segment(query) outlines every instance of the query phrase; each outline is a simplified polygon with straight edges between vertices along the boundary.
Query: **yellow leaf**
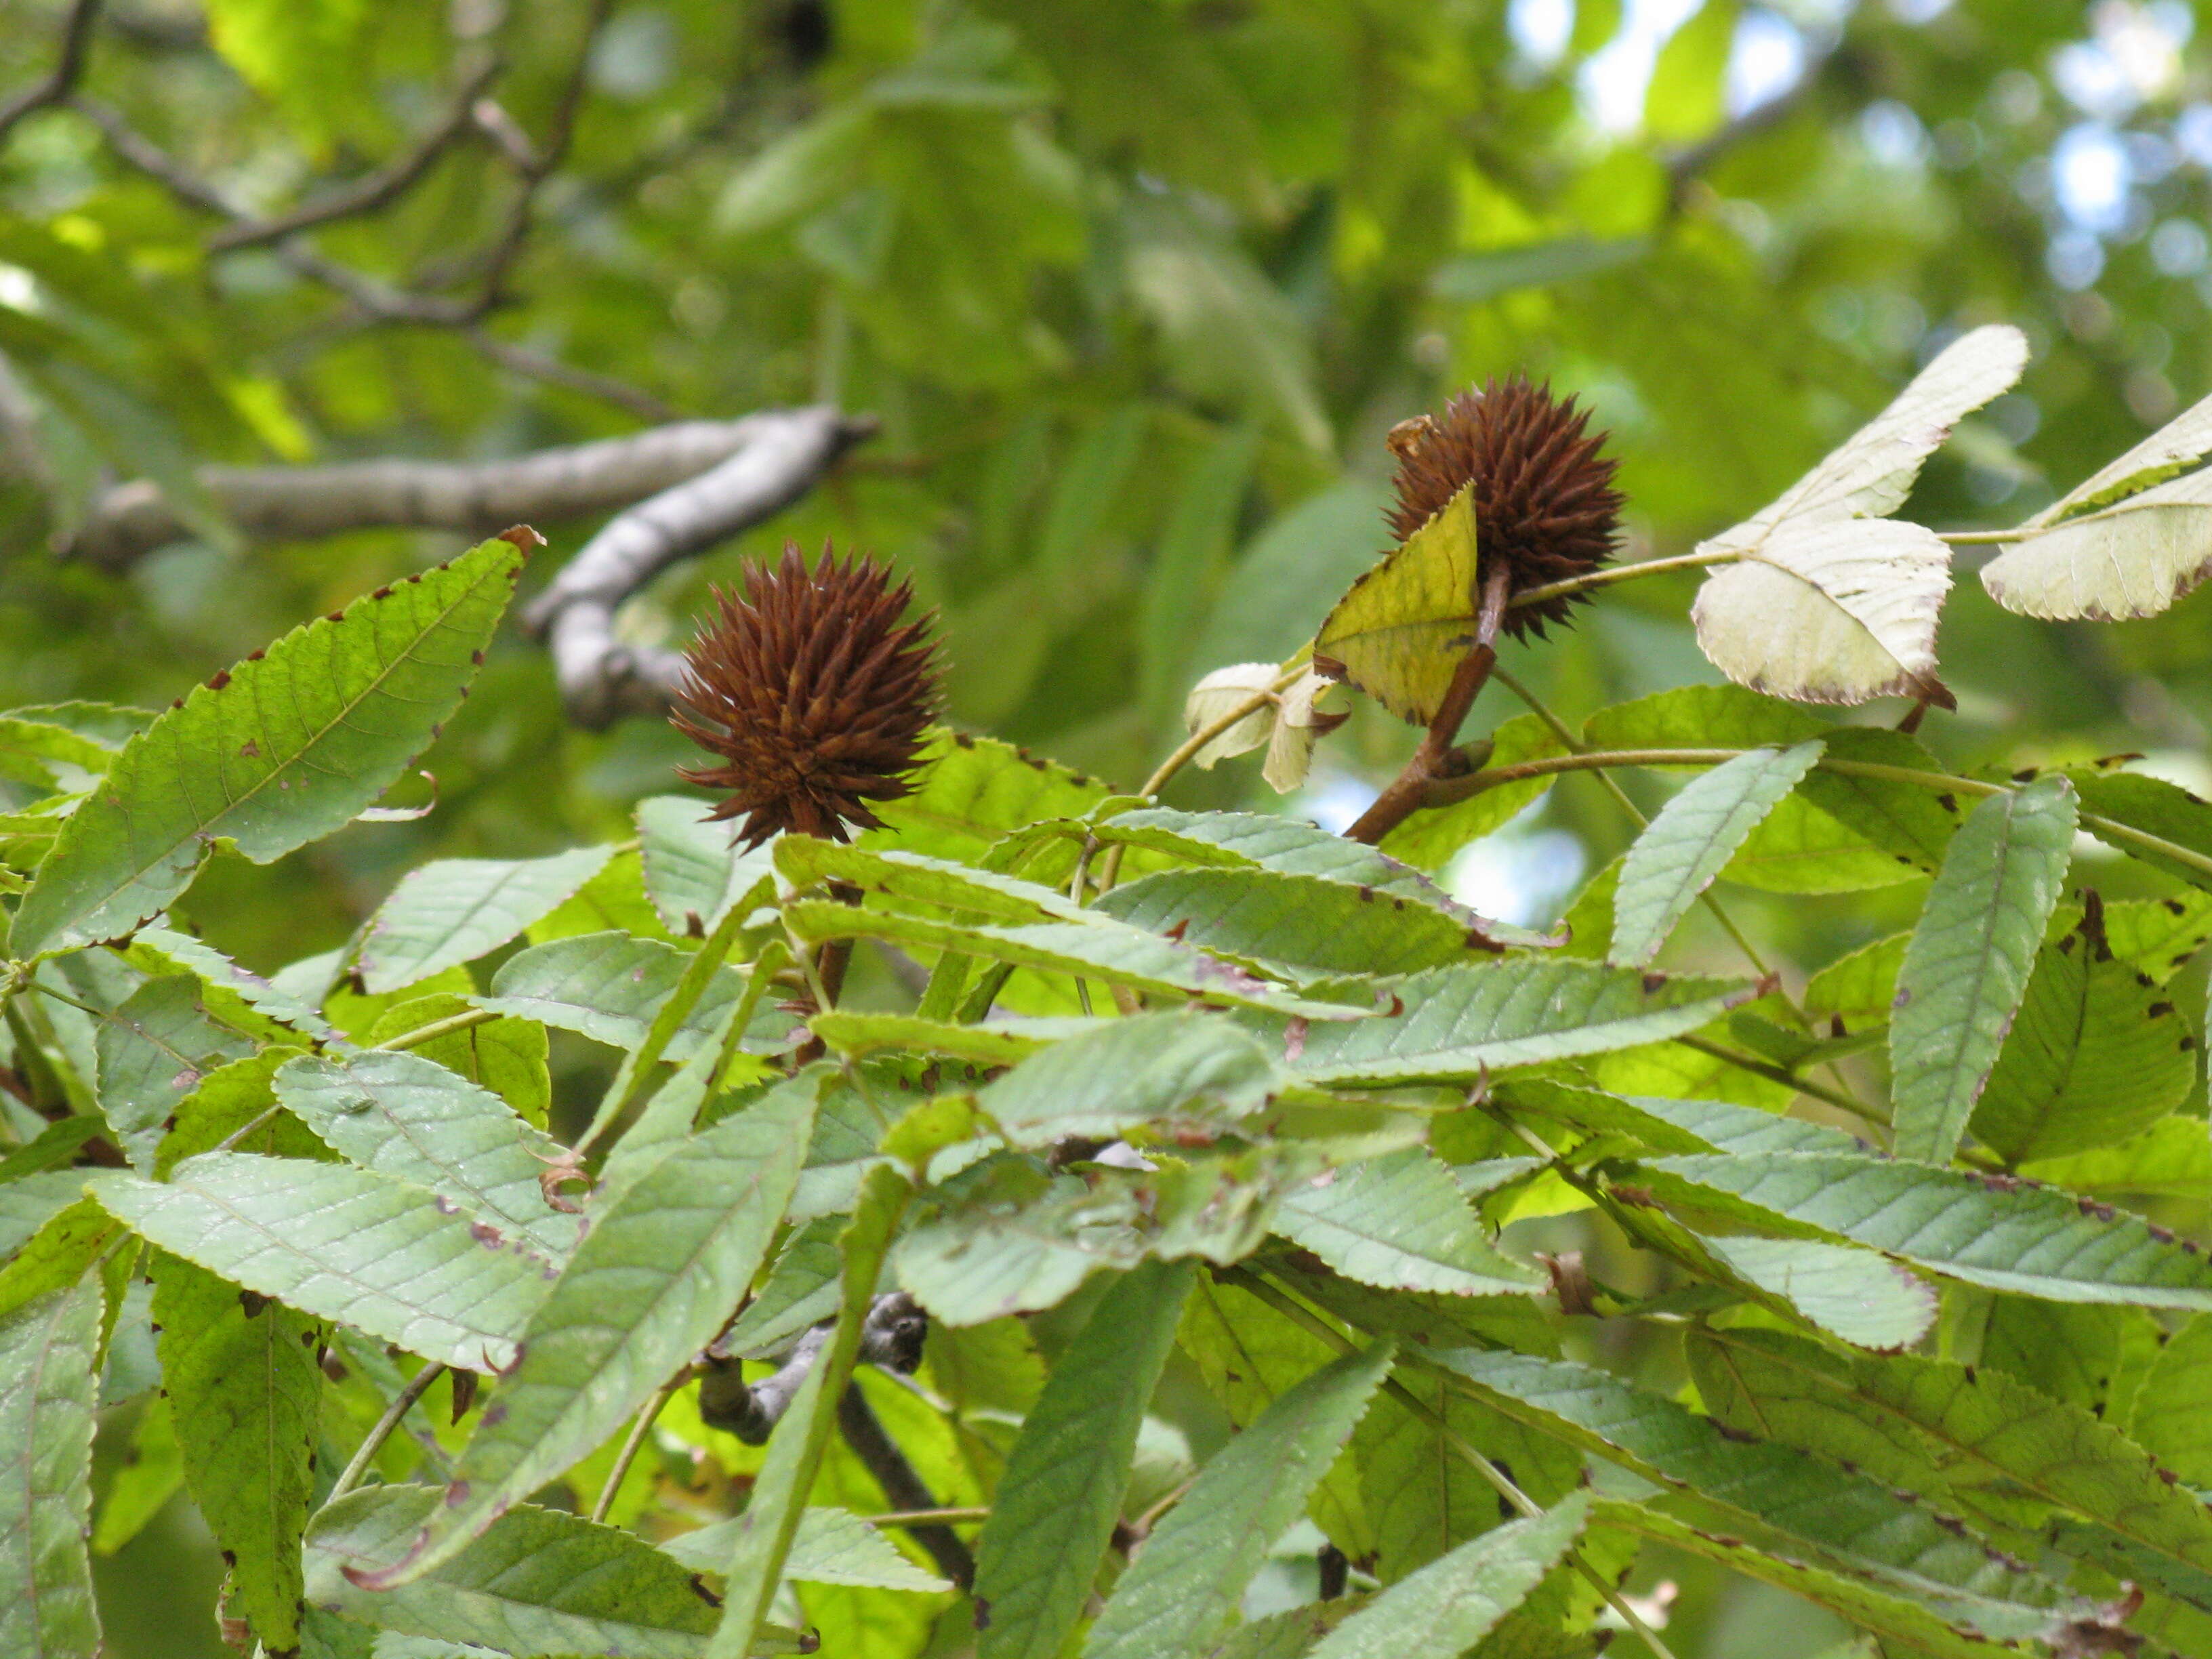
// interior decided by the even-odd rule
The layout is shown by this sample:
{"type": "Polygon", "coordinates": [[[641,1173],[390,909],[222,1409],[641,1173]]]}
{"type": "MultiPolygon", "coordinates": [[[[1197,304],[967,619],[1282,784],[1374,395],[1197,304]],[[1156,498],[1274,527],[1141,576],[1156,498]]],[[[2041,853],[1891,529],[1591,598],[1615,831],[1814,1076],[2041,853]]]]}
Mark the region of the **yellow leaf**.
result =
{"type": "Polygon", "coordinates": [[[1325,619],[1315,644],[1316,667],[1323,674],[1345,679],[1410,722],[1425,725],[1433,718],[1462,656],[1474,641],[1478,533],[1471,483],[1402,544],[1358,580],[1325,619]]]}

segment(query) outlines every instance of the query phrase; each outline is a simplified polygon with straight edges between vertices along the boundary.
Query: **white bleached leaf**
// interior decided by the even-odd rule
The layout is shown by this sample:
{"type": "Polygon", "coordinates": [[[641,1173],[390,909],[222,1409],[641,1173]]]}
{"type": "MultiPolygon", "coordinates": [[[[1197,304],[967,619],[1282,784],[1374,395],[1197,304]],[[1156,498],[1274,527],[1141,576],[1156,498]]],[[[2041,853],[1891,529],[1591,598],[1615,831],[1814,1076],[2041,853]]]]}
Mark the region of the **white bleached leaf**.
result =
{"type": "Polygon", "coordinates": [[[2212,452],[2212,396],[2197,404],[2025,522],[2023,528],[2048,526],[2111,503],[2164,481],[2212,452]]]}
{"type": "MultiPolygon", "coordinates": [[[[1184,717],[1186,730],[1193,734],[1206,728],[1250,699],[1255,693],[1268,691],[1282,672],[1275,663],[1254,662],[1232,665],[1212,671],[1197,682],[1186,698],[1184,717]]],[[[1255,749],[1269,741],[1273,712],[1264,704],[1212,738],[1192,758],[1200,768],[1209,769],[1218,761],[1255,749]]]]}
{"type": "Polygon", "coordinates": [[[1317,701],[1337,684],[1309,669],[1279,697],[1261,776],[1278,793],[1289,793],[1301,787],[1306,779],[1316,741],[1344,720],[1345,715],[1324,713],[1316,708],[1317,701]]]}
{"type": "Polygon", "coordinates": [[[1881,516],[1904,501],[1926,457],[1940,447],[1959,419],[2011,386],[2025,365],[2027,347],[2022,332],[2010,325],[1995,325],[1976,329],[1956,341],[1927,366],[1882,412],[1818,464],[1762,512],[1704,544],[1708,549],[1753,550],[1781,526],[1881,516]]]}
{"type": "Polygon", "coordinates": [[[2157,615],[2197,586],[2212,569],[2212,470],[2192,472],[2040,530],[2022,526],[2025,539],[2000,554],[1981,571],[1984,586],[2000,605],[2016,613],[2045,618],[2116,620],[2157,615]]]}
{"type": "Polygon", "coordinates": [[[1739,561],[1718,568],[1703,586],[1692,612],[1700,645],[1709,659],[1734,681],[1757,690],[1808,702],[1852,704],[1893,693],[1923,696],[1948,707],[1951,698],[1935,675],[1937,617],[1950,581],[1948,547],[1925,527],[1892,520],[1845,520],[1790,522],[1771,531],[1739,561]]]}

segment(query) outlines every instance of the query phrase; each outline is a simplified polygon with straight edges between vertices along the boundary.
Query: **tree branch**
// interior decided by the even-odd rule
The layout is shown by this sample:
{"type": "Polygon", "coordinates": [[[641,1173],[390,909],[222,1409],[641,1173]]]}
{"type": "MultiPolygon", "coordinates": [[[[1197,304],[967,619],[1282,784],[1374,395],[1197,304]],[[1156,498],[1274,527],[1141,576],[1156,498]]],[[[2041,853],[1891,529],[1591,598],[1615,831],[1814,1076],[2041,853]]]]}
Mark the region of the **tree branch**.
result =
{"type": "Polygon", "coordinates": [[[45,79],[0,104],[0,143],[23,119],[40,110],[64,103],[70,97],[82,75],[102,0],[75,0],[64,23],[60,50],[54,66],[45,79]]]}
{"type": "MultiPolygon", "coordinates": [[[[848,1385],[838,1405],[838,1424],[848,1446],[877,1480],[892,1511],[928,1512],[936,1509],[939,1502],[881,1423],[859,1386],[848,1385]]],[[[941,1521],[911,1521],[903,1523],[912,1538],[931,1558],[941,1574],[963,1590],[972,1589],[975,1573],[974,1556],[951,1526],[941,1521]]]]}
{"type": "Polygon", "coordinates": [[[758,416],[753,439],[719,464],[630,507],[606,524],[524,612],[525,627],[549,640],[564,702],[574,720],[599,730],[624,713],[664,713],[681,695],[684,660],[677,652],[627,646],[615,638],[614,620],[617,606],[660,570],[770,517],[805,494],[847,448],[874,431],[873,422],[848,417],[825,405],[758,416]]]}
{"type": "Polygon", "coordinates": [[[285,213],[264,219],[241,221],[216,233],[207,241],[210,252],[219,253],[268,244],[324,224],[375,210],[396,200],[421,179],[447,149],[476,130],[472,106],[500,70],[499,61],[488,56],[464,81],[449,108],[412,148],[351,183],[333,189],[285,213]]]}
{"type": "MultiPolygon", "coordinates": [[[[827,1321],[805,1332],[775,1372],[750,1387],[743,1382],[739,1360],[710,1347],[705,1353],[698,1407],[702,1420],[750,1444],[764,1444],[805,1380],[833,1329],[827,1321]]],[[[857,1363],[878,1364],[903,1373],[910,1373],[920,1362],[927,1329],[927,1316],[905,1292],[893,1292],[876,1298],[863,1326],[857,1363]]]]}
{"type": "MultiPolygon", "coordinates": [[[[623,438],[550,448],[517,459],[469,464],[393,459],[309,467],[204,468],[200,479],[224,515],[251,538],[304,540],[357,528],[399,526],[484,535],[515,522],[557,520],[615,510],[690,479],[748,450],[800,412],[766,411],[729,422],[677,422],[623,438]]],[[[116,571],[188,532],[155,485],[141,479],[111,489],[96,502],[70,549],[72,556],[116,571]]]]}

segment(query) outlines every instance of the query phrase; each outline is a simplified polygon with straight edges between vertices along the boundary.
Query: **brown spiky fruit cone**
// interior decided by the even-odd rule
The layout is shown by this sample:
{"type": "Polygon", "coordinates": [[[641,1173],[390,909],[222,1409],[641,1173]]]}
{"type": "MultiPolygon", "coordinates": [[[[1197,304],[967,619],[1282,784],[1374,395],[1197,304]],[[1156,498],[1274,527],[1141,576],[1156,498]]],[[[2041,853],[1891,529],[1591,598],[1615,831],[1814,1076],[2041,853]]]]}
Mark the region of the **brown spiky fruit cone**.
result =
{"type": "Polygon", "coordinates": [[[754,567],[745,596],[715,588],[716,613],[688,650],[684,702],[671,718],[679,729],[721,759],[722,764],[678,770],[688,782],[731,793],[709,816],[715,820],[741,820],[733,837],[750,848],[786,830],[844,842],[849,826],[879,827],[870,805],[905,797],[938,702],[928,617],[901,623],[913,598],[908,583],[891,587],[889,571],[867,556],[837,561],[829,548],[811,573],[794,544],[788,544],[776,568],[754,567]]]}
{"type": "MultiPolygon", "coordinates": [[[[1586,432],[1589,414],[1522,375],[1451,398],[1441,417],[1422,416],[1392,428],[1388,443],[1401,462],[1395,481],[1398,501],[1389,522],[1402,543],[1473,480],[1481,568],[1501,558],[1510,570],[1510,597],[1595,569],[1612,557],[1622,496],[1610,486],[1618,464],[1601,453],[1607,434],[1586,432]]],[[[1547,623],[1568,623],[1571,605],[1588,595],[1576,592],[1507,609],[1503,630],[1518,638],[1532,632],[1541,639],[1547,623]]]]}

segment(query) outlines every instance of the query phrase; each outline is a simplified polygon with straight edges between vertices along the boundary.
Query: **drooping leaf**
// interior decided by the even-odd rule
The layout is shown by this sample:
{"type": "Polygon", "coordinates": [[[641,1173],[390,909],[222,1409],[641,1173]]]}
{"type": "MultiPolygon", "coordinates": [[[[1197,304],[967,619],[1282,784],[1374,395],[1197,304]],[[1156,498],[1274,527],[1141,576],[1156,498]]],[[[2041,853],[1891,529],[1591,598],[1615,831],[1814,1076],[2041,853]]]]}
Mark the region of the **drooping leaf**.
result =
{"type": "Polygon", "coordinates": [[[162,1255],[154,1267],[153,1319],[158,1328],[163,1386],[175,1425],[186,1485],[231,1566],[233,1603],[271,1652],[296,1647],[303,1583],[301,1548],[313,1491],[313,1466],[324,1380],[318,1361],[320,1322],[278,1304],[242,1295],[237,1286],[181,1258],[162,1255]]]}
{"type": "Polygon", "coordinates": [[[1220,1016],[1192,1012],[1146,1013],[1112,1022],[1045,1048],[980,1091],[976,1103],[1015,1146],[1043,1146],[1068,1136],[1113,1138],[1139,1124],[1170,1128],[1181,1122],[1217,1130],[1257,1109],[1287,1081],[1255,1039],[1220,1016]]]}
{"type": "Polygon", "coordinates": [[[288,1062],[273,1078],[276,1097],[326,1142],[357,1165],[442,1194],[479,1220],[556,1260],[564,1259],[577,1240],[577,1224],[547,1204],[539,1178],[561,1152],[557,1143],[522,1120],[501,1100],[416,1052],[368,1049],[342,1056],[304,1055],[288,1062]]]}
{"type": "Polygon", "coordinates": [[[1821,755],[1821,745],[1813,741],[1784,750],[1756,749],[1695,778],[1667,803],[1628,851],[1615,895],[1612,961],[1640,967],[1650,962],[1698,895],[1709,887],[1753,829],[1799,782],[1821,755]]]}
{"type": "Polygon", "coordinates": [[[90,1465],[103,1298],[98,1279],[88,1277],[72,1288],[52,1292],[0,1319],[0,1444],[9,1451],[0,1462],[0,1650],[31,1659],[92,1659],[100,1648],[100,1632],[85,1542],[90,1522],[90,1465]]]}
{"type": "Polygon", "coordinates": [[[708,819],[708,804],[691,796],[654,796],[639,802],[635,813],[641,840],[643,885],[663,923],[672,933],[707,934],[719,924],[726,911],[774,875],[774,842],[750,850],[733,847],[729,826],[708,819]]]}
{"type": "Polygon", "coordinates": [[[2058,1301],[2195,1310],[2212,1309],[2212,1267],[2140,1218],[2010,1176],[1974,1175],[1823,1152],[1739,1152],[1664,1158],[1644,1169],[1741,1200],[1776,1218],[1819,1235],[1858,1243],[1967,1283],[2058,1301]]]}
{"type": "Polygon", "coordinates": [[[1283,1395],[1263,1415],[1209,1460],[1185,1498],[1156,1525],[1143,1551],[1121,1578],[1084,1647],[1085,1659],[1157,1659],[1163,1654],[1203,1651],[1203,1644],[1225,1631],[1269,1544],[1297,1516],[1355,1425],[1389,1367],[1393,1351],[1387,1344],[1341,1358],[1283,1395]]]}
{"type": "MultiPolygon", "coordinates": [[[[1909,1651],[1931,1656],[1931,1659],[1986,1659],[1990,1643],[1980,1635],[1963,1633],[1945,1613],[1908,1595],[1889,1589],[1864,1577],[1745,1542],[1742,1539],[1690,1524],[1649,1504],[1601,1498],[1592,1505],[1593,1519],[1661,1542],[1831,1609],[1852,1624],[1876,1632],[1909,1651]]],[[[1859,1656],[1839,1652],[1820,1659],[1860,1659],[1859,1656]]],[[[2062,1622],[2055,1616],[2045,1626],[2053,1629],[2062,1622]]]]}
{"type": "Polygon", "coordinates": [[[0,1267],[0,1317],[48,1293],[75,1285],[115,1241],[121,1231],[119,1225],[90,1199],[80,1199],[57,1212],[0,1267]]]}
{"type": "MultiPolygon", "coordinates": [[[[816,1504],[801,1510],[784,1570],[786,1579],[810,1583],[930,1594],[951,1589],[951,1584],[914,1564],[878,1529],[852,1511],[832,1505],[816,1504]]],[[[701,1528],[665,1543],[659,1547],[689,1567],[720,1576],[728,1566],[741,1519],[734,1518],[701,1528]]]]}
{"type": "Polygon", "coordinates": [[[127,933],[151,918],[188,887],[208,850],[225,840],[253,861],[268,862],[348,823],[397,779],[458,703],[507,601],[524,556],[521,549],[496,538],[442,566],[356,600],[337,617],[310,623],[186,697],[125,746],[100,787],[70,819],[14,920],[11,948],[19,957],[127,933]]]}
{"type": "Polygon", "coordinates": [[[1949,547],[1930,530],[1899,520],[1872,519],[1823,522],[1788,520],[1765,532],[1757,545],[1708,576],[1692,611],[1698,642],[1714,665],[1742,686],[1808,702],[1850,704],[1887,695],[1909,695],[1950,707],[1952,697],[1936,674],[1936,620],[1949,585],[1949,547]]]}
{"type": "Polygon", "coordinates": [[[502,1516],[486,1534],[432,1572],[390,1589],[370,1592],[356,1581],[395,1562],[441,1503],[437,1488],[382,1485],[352,1492],[316,1515],[306,1542],[307,1590],[311,1601],[385,1631],[468,1643],[503,1653],[591,1653],[625,1659],[702,1659],[718,1614],[691,1571],[632,1534],[559,1511],[525,1504],[502,1516]]]}
{"type": "Polygon", "coordinates": [[[1249,868],[1167,871],[1118,886],[1099,898],[1096,909],[1146,930],[1308,978],[1330,974],[1410,972],[1463,958],[1474,950],[1496,945],[1478,923],[1472,927],[1442,912],[1400,896],[1292,873],[1249,868]]]}
{"type": "Polygon", "coordinates": [[[1425,725],[1434,717],[1461,659],[1474,642],[1480,559],[1473,483],[1352,586],[1323,622],[1314,644],[1316,666],[1333,678],[1342,678],[1412,724],[1425,725]]]}
{"type": "Polygon", "coordinates": [[[138,1168],[149,1166],[164,1124],[208,1072],[252,1052],[248,1038],[210,1018],[198,979],[179,974],[147,981],[100,1021],[96,1042],[100,1106],[114,1139],[138,1168]]]}
{"type": "Polygon", "coordinates": [[[526,1317],[546,1291],[554,1265],[464,1217],[444,1212],[428,1191],[344,1165],[229,1152],[208,1152],[179,1163],[164,1184],[115,1170],[94,1174],[85,1185],[101,1205],[149,1241],[251,1291],[459,1368],[495,1374],[511,1363],[526,1317]]]}
{"type": "Polygon", "coordinates": [[[864,891],[1018,924],[1052,919],[1081,919],[1081,907],[1056,890],[990,870],[896,848],[880,851],[802,836],[780,837],[775,847],[775,868],[794,886],[807,886],[827,880],[847,883],[864,891]]]}
{"type": "Polygon", "coordinates": [[[979,1659],[1055,1659],[1081,1617],[1118,1516],[1142,1419],[1167,1356],[1194,1273],[1187,1263],[1140,1263],[1103,1297],[1078,1337],[1063,1351],[1016,1440],[978,1544],[975,1595],[989,1616],[977,1642],[979,1659]]]}
{"type": "Polygon", "coordinates": [[[1109,793],[1103,784],[994,738],[940,730],[931,737],[911,794],[876,808],[886,828],[866,832],[858,843],[869,848],[894,848],[942,858],[974,860],[1006,834],[1045,818],[1080,817],[1109,793]]]}
{"type": "Polygon", "coordinates": [[[2106,940],[2100,920],[2039,950],[2017,1013],[1971,1120],[1973,1134],[2011,1164],[2082,1152],[2123,1140],[2172,1112],[2188,1095],[2197,1078],[2196,1038],[2155,984],[2113,956],[2106,940]]]}
{"type": "Polygon", "coordinates": [[[537,860],[440,860],[409,872],[372,917],[357,953],[356,969],[372,994],[394,991],[495,950],[564,902],[607,864],[611,847],[583,848],[537,860]]]}
{"type": "Polygon", "coordinates": [[[1705,1024],[1751,994],[1712,980],[1651,976],[1578,961],[1523,959],[1430,970],[1391,983],[1392,1011],[1352,1024],[1310,1026],[1289,1065],[1297,1074],[1320,1084],[1376,1085],[1419,1082],[1472,1081],[1480,1073],[1663,1040],[1705,1024]]]}
{"type": "MultiPolygon", "coordinates": [[[[1186,1299],[1176,1337],[1177,1348],[1193,1363],[1209,1393],[1240,1433],[1262,1417],[1276,1401],[1338,1356],[1340,1350],[1243,1285],[1200,1274],[1186,1299]]],[[[1306,1502],[1306,1515],[1348,1559],[1363,1557],[1377,1548],[1378,1538],[1368,1515],[1363,1489],[1365,1464],[1347,1454],[1340,1456],[1322,1474],[1306,1502]]],[[[1357,1434],[1364,1440],[1379,1416],[1392,1410],[1387,1398],[1362,1418],[1357,1434]]]]}
{"type": "Polygon", "coordinates": [[[183,1460],[168,1401],[158,1395],[146,1403],[132,1431],[129,1449],[102,1495],[89,1543],[94,1555],[110,1557],[136,1537],[167,1503],[184,1482],[183,1460]]]}
{"type": "MultiPolygon", "coordinates": [[[[523,1120],[539,1130],[547,1127],[551,1099],[548,1030],[535,1020],[504,1016],[421,1041],[409,1041],[404,1050],[427,1059],[501,1098],[523,1120]]],[[[384,1012],[362,1032],[362,1043],[370,1048],[390,1043],[474,1008],[471,998],[458,993],[440,992],[401,1001],[384,1012]]]]}
{"type": "Polygon", "coordinates": [[[144,965],[158,976],[167,963],[198,975],[213,999],[210,1008],[228,1024],[247,1029],[234,1011],[244,1009],[307,1036],[327,1039],[334,1030],[313,1007],[244,968],[199,939],[169,927],[152,927],[140,930],[127,955],[134,965],[144,965]]]}
{"type": "Polygon", "coordinates": [[[2070,857],[2077,816],[2073,790],[2063,780],[2047,780],[1984,799],[1956,836],[1931,889],[1900,969],[1890,1034],[1896,1150],[1899,1156],[1936,1164],[1948,1164],[2018,1008],[2070,857]]]}
{"type": "Polygon", "coordinates": [[[1085,1176],[1046,1174],[1026,1158],[989,1160],[934,1188],[936,1212],[916,1221],[899,1243],[896,1258],[900,1283],[938,1319],[962,1327],[1056,1305],[1101,1267],[1129,1268],[1146,1259],[1198,1255],[1224,1265],[1250,1253],[1265,1237],[1270,1202],[1284,1178],[1285,1155],[1256,1150],[1202,1161],[1169,1160],[1151,1170],[1101,1169],[1085,1176]]]}
{"type": "Polygon", "coordinates": [[[2057,1587],[1956,1532],[1872,1480],[1811,1460],[1772,1442],[1725,1435],[1712,1420],[1593,1367],[1514,1353],[1457,1349],[1429,1355],[1496,1408],[1558,1434],[1651,1480],[1694,1492],[1705,1504],[1791,1535],[1853,1569],[1887,1580],[1911,1595],[1941,1605],[1946,1615],[1993,1639],[2016,1639],[2044,1630],[2063,1596],[2057,1587]]]}
{"type": "Polygon", "coordinates": [[[726,1595],[707,1659],[742,1659],[751,1651],[767,1608],[779,1583],[836,1419],[837,1404],[850,1378],[876,1283],[910,1190],[903,1179],[886,1169],[872,1171],[838,1243],[845,1263],[833,1331],[773,1431],[746,1509],[738,1518],[726,1571],[726,1595]]]}
{"type": "MultiPolygon", "coordinates": [[[[570,1030],[628,1052],[643,1044],[655,1015],[679,983],[691,956],[672,945],[606,931],[566,939],[526,949],[507,959],[494,976],[489,994],[475,1000],[481,1007],[570,1030]]],[[[721,967],[669,1042],[665,1058],[679,1061],[690,1058],[744,993],[744,976],[738,969],[721,967]]],[[[781,1031],[789,1022],[763,1015],[748,1042],[775,1042],[769,1030],[781,1031]]]]}
{"type": "Polygon", "coordinates": [[[1870,1250],[1801,1239],[1773,1239],[1747,1236],[1705,1237],[1702,1244],[1740,1277],[1785,1299],[1812,1324],[1857,1346],[1885,1352],[1907,1348],[1920,1340],[1935,1324],[1939,1305],[1935,1290],[1907,1269],[1870,1250]]]}
{"type": "Polygon", "coordinates": [[[1425,1149],[1415,1147],[1334,1170],[1292,1189],[1285,1198],[1273,1224],[1276,1231],[1354,1279],[1388,1288],[1480,1296],[1535,1291],[1544,1284],[1541,1274],[1492,1247],[1449,1171],[1425,1149]]]}
{"type": "Polygon", "coordinates": [[[2212,411],[2201,401],[2023,523],[2017,539],[1984,567],[1982,579],[1991,597],[2010,611],[2047,618],[2118,619],[2155,615],[2193,589],[2206,574],[2205,535],[2212,519],[2211,481],[2202,471],[2172,476],[2200,460],[2212,446],[2212,411]]]}
{"type": "Polygon", "coordinates": [[[2000,1370],[1974,1369],[1910,1355],[1863,1358],[1840,1366],[1826,1350],[1769,1331],[1737,1328],[1699,1331],[1692,1337],[1692,1355],[1711,1354],[1711,1374],[1744,1393],[1738,1424],[1834,1460],[1855,1462],[1894,1484],[1925,1485],[1931,1467],[1947,1489],[1998,1483],[2093,1520],[2131,1547],[2133,1561],[2153,1560],[2169,1586],[2212,1583],[2212,1515],[2193,1497],[2163,1480],[2153,1457],[2084,1407],[2052,1399],[2000,1370]]]}
{"type": "Polygon", "coordinates": [[[1403,1579],[1354,1613],[1310,1650],[1310,1659],[1456,1659],[1532,1592],[1576,1542],[1588,1520],[1588,1499],[1577,1493],[1542,1515],[1507,1523],[1482,1534],[1403,1579]]]}
{"type": "Polygon", "coordinates": [[[905,946],[956,951],[1025,967],[1072,975],[1170,996],[1197,996],[1233,1006],[1267,1008],[1319,1021],[1358,1019],[1361,1011],[1338,1005],[1310,1002],[1275,990],[1242,969],[1195,949],[1103,917],[1081,922],[1051,922],[1024,926],[958,925],[826,902],[802,901],[786,906],[785,921],[805,939],[872,936],[905,946]]]}
{"type": "Polygon", "coordinates": [[[594,1223],[520,1334],[519,1366],[501,1379],[496,1418],[487,1413],[456,1464],[443,1505],[398,1567],[376,1582],[387,1585],[417,1577],[467,1546],[497,1518],[607,1438],[727,1322],[762,1262],[792,1194],[813,1121],[820,1075],[808,1073],[694,1139],[684,1150],[640,1176],[594,1223]]]}

